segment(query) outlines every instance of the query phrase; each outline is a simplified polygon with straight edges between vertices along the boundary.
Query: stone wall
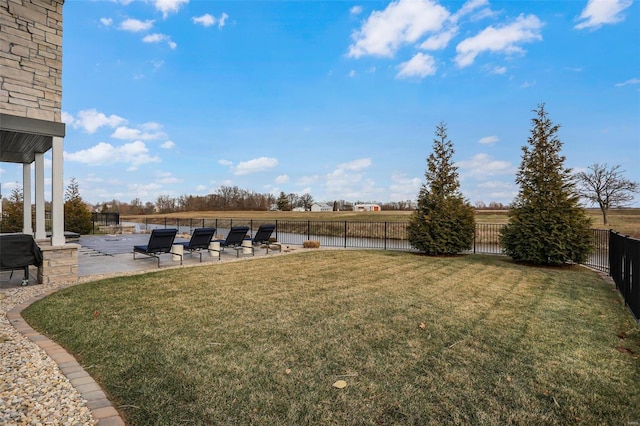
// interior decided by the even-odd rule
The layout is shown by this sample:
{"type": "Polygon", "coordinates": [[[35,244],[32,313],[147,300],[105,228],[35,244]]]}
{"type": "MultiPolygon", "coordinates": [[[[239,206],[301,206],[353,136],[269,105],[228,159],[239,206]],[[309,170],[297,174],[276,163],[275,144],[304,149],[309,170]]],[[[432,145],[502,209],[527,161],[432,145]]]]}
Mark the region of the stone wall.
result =
{"type": "Polygon", "coordinates": [[[62,12],[64,0],[0,0],[0,113],[61,123],[62,77],[62,12]]]}
{"type": "Polygon", "coordinates": [[[52,246],[38,242],[43,254],[43,264],[38,270],[38,283],[47,284],[73,283],[78,281],[78,249],[81,247],[77,244],[66,244],[63,246],[52,246]]]}

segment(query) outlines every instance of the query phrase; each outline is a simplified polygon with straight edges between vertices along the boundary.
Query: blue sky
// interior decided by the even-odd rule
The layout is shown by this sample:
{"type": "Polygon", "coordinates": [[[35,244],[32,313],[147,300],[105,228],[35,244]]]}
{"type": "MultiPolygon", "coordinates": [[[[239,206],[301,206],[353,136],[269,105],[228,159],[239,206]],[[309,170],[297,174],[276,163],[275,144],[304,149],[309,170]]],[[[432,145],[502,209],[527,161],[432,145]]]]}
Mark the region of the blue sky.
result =
{"type": "MultiPolygon", "coordinates": [[[[310,193],[316,201],[414,201],[422,182],[437,123],[446,122],[454,148],[463,193],[470,202],[511,202],[518,190],[514,180],[531,127],[532,110],[543,101],[551,119],[558,124],[567,166],[580,170],[594,163],[620,164],[629,178],[640,182],[640,5],[630,0],[512,1],[469,0],[465,1],[400,0],[392,2],[363,1],[209,1],[199,0],[97,1],[66,0],[64,7],[63,69],[63,116],[68,128],[63,150],[65,187],[75,177],[84,200],[93,203],[111,200],[154,202],[158,196],[203,195],[215,192],[223,184],[262,193],[310,193]]],[[[5,198],[22,176],[20,165],[2,163],[0,174],[5,198]]]]}

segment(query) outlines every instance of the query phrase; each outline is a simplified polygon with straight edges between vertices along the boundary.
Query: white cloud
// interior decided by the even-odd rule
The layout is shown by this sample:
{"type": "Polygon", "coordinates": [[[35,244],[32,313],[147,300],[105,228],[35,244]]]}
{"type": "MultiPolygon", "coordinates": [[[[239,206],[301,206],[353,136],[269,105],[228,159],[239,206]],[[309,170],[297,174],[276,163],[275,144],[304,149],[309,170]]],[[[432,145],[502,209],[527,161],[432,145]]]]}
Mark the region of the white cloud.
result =
{"type": "Polygon", "coordinates": [[[346,173],[345,168],[339,168],[326,175],[324,187],[325,186],[328,188],[330,192],[338,193],[343,192],[352,192],[348,188],[362,180],[363,175],[361,174],[346,173]]]}
{"type": "Polygon", "coordinates": [[[165,35],[160,33],[153,33],[155,34],[150,34],[144,37],[143,41],[147,43],[156,43],[164,41],[169,37],[165,35]]]}
{"type": "Polygon", "coordinates": [[[225,166],[229,166],[233,165],[233,162],[224,159],[220,159],[219,161],[218,159],[218,164],[225,166]]]}
{"type": "Polygon", "coordinates": [[[91,165],[102,165],[118,163],[127,163],[134,167],[143,164],[160,162],[159,158],[150,155],[147,146],[141,141],[137,141],[117,147],[103,141],[88,149],[78,151],[74,153],[64,153],[65,160],[91,165]]]}
{"type": "Polygon", "coordinates": [[[418,193],[422,183],[420,179],[416,177],[412,178],[408,177],[403,174],[394,174],[390,177],[392,182],[389,186],[388,195],[389,199],[398,201],[403,200],[414,200],[418,193]]]}
{"type": "Polygon", "coordinates": [[[342,163],[338,165],[338,169],[354,171],[362,170],[371,166],[372,162],[370,158],[363,158],[361,159],[357,159],[346,163],[342,163]]]}
{"type": "Polygon", "coordinates": [[[493,136],[488,136],[480,138],[478,142],[478,143],[486,145],[491,145],[495,144],[499,140],[497,136],[491,135],[493,136]]]}
{"type": "Polygon", "coordinates": [[[310,176],[303,176],[298,179],[297,179],[296,183],[299,185],[310,185],[316,183],[320,179],[320,175],[314,175],[310,176]]]}
{"type": "Polygon", "coordinates": [[[227,14],[223,12],[219,19],[218,20],[218,28],[220,29],[224,27],[226,23],[226,21],[229,17],[228,14],[227,14]]]}
{"type": "MultiPolygon", "coordinates": [[[[122,126],[117,128],[111,136],[111,137],[115,139],[128,140],[151,140],[160,139],[166,137],[165,133],[161,131],[151,132],[144,132],[140,130],[122,126]]],[[[155,128],[150,130],[156,130],[155,128]]]]}
{"type": "Polygon", "coordinates": [[[274,158],[270,157],[261,157],[258,158],[239,163],[236,167],[235,174],[238,175],[243,175],[255,173],[265,171],[273,168],[278,165],[278,160],[274,158]]]}
{"type": "Polygon", "coordinates": [[[508,161],[503,161],[495,160],[487,154],[479,153],[467,160],[460,161],[456,163],[456,166],[460,168],[461,174],[468,176],[473,176],[478,178],[482,178],[490,176],[510,174],[515,173],[515,167],[508,161]]]}
{"type": "Polygon", "coordinates": [[[160,145],[161,148],[166,149],[172,149],[175,147],[175,143],[174,142],[169,140],[170,141],[166,141],[160,145]]]}
{"type": "Polygon", "coordinates": [[[443,7],[430,0],[398,0],[391,3],[383,11],[374,11],[363,24],[360,30],[355,31],[351,34],[354,42],[349,48],[348,57],[358,58],[365,55],[392,57],[400,46],[415,42],[421,37],[430,32],[437,32],[442,28],[443,24],[449,17],[449,12],[443,7]]]}
{"type": "Polygon", "coordinates": [[[347,75],[351,78],[353,78],[357,76],[357,74],[355,70],[350,70],[349,74],[347,75]]]}
{"type": "Polygon", "coordinates": [[[594,30],[605,24],[614,24],[623,21],[625,17],[622,13],[624,10],[631,6],[633,0],[589,0],[585,8],[578,19],[583,21],[579,23],[573,28],[580,29],[588,28],[594,30]]]}
{"type": "Polygon", "coordinates": [[[165,18],[171,13],[176,13],[183,4],[187,4],[190,0],[153,0],[154,5],[156,9],[163,13],[163,18],[165,18]]]}
{"type": "Polygon", "coordinates": [[[153,26],[154,20],[141,21],[136,19],[129,18],[125,20],[121,23],[119,28],[124,31],[137,32],[149,30],[153,26]]]}
{"type": "Polygon", "coordinates": [[[192,20],[194,23],[202,25],[205,27],[208,27],[214,25],[216,21],[215,17],[210,14],[206,14],[199,17],[193,17],[192,20]]]}
{"type": "Polygon", "coordinates": [[[358,5],[351,7],[350,12],[351,15],[357,15],[361,14],[363,10],[362,6],[358,5]]]}
{"type": "Polygon", "coordinates": [[[196,191],[196,192],[200,193],[206,190],[207,188],[206,186],[201,184],[202,185],[197,185],[195,189],[196,191]]]}
{"type": "Polygon", "coordinates": [[[490,70],[490,72],[493,74],[502,75],[506,73],[507,69],[506,67],[502,66],[497,66],[490,70]]]}
{"type": "Polygon", "coordinates": [[[621,87],[627,85],[631,85],[640,84],[640,79],[636,78],[632,78],[632,79],[627,80],[624,82],[615,84],[615,87],[621,87]]]}
{"type": "Polygon", "coordinates": [[[524,83],[520,85],[520,88],[526,89],[527,88],[535,86],[536,82],[536,81],[531,82],[527,81],[524,82],[524,83]]]}
{"type": "Polygon", "coordinates": [[[420,44],[420,48],[424,50],[439,50],[444,49],[453,38],[457,35],[458,31],[458,27],[453,27],[445,31],[430,37],[420,44]]]}
{"type": "Polygon", "coordinates": [[[102,17],[104,18],[100,18],[100,22],[105,26],[108,27],[112,25],[113,21],[114,20],[110,18],[106,18],[102,17]]]}
{"type": "Polygon", "coordinates": [[[274,182],[277,184],[283,184],[289,182],[290,179],[288,175],[284,174],[286,175],[280,175],[276,177],[274,182]]]}
{"type": "Polygon", "coordinates": [[[81,128],[85,131],[90,134],[94,133],[99,128],[104,126],[115,127],[127,122],[124,118],[114,115],[107,116],[104,114],[99,112],[94,109],[80,111],[75,119],[72,119],[71,124],[73,128],[81,128]]]}
{"type": "Polygon", "coordinates": [[[62,111],[61,116],[62,122],[63,122],[68,125],[72,125],[74,121],[74,119],[73,115],[68,113],[64,111],[62,111]]]}
{"type": "Polygon", "coordinates": [[[169,173],[167,174],[162,176],[157,179],[156,178],[156,182],[163,184],[171,184],[180,183],[184,182],[184,179],[173,176],[169,173]]]}
{"type": "Polygon", "coordinates": [[[427,54],[417,53],[413,58],[406,62],[401,63],[399,66],[400,69],[396,76],[398,78],[403,78],[418,77],[423,78],[429,75],[434,75],[437,69],[436,65],[433,57],[427,54]]]}
{"type": "Polygon", "coordinates": [[[162,188],[160,184],[154,182],[152,183],[143,183],[145,184],[137,183],[131,183],[127,185],[130,194],[135,197],[142,199],[152,199],[159,195],[162,188]]]}
{"type": "Polygon", "coordinates": [[[164,34],[158,33],[153,33],[155,34],[150,34],[144,37],[143,37],[142,41],[146,43],[155,43],[166,42],[168,46],[172,49],[176,49],[177,45],[176,43],[172,41],[170,37],[164,34]]]}
{"type": "Polygon", "coordinates": [[[146,122],[148,123],[144,123],[139,127],[142,129],[148,131],[160,130],[163,127],[162,124],[155,122],[146,122]]]}
{"type": "Polygon", "coordinates": [[[514,22],[497,28],[490,26],[485,29],[475,36],[466,39],[459,43],[456,48],[457,54],[455,60],[458,66],[461,68],[471,65],[479,54],[486,51],[495,52],[499,52],[507,54],[520,53],[525,52],[519,45],[519,44],[543,39],[540,33],[543,23],[534,15],[525,16],[521,15],[514,22]]]}
{"type": "Polygon", "coordinates": [[[457,12],[451,16],[450,20],[455,23],[459,21],[461,17],[468,15],[475,10],[482,6],[488,5],[488,0],[470,0],[465,2],[461,8],[457,12]]]}

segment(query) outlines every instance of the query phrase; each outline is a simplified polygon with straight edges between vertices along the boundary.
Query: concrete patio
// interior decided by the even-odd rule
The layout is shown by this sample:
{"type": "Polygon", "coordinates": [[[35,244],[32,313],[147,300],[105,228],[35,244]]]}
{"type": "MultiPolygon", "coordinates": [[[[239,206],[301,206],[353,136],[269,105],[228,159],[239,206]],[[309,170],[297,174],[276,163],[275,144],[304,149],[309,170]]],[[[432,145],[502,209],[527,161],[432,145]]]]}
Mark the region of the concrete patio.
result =
{"type": "MultiPolygon", "coordinates": [[[[94,277],[98,279],[102,277],[168,269],[242,260],[280,254],[281,252],[272,250],[267,254],[265,249],[255,245],[254,256],[240,252],[238,257],[235,249],[227,249],[222,252],[219,261],[217,254],[202,253],[202,263],[199,254],[184,252],[182,265],[170,254],[161,255],[159,269],[157,259],[136,254],[136,259],[133,258],[133,245],[145,245],[149,240],[149,234],[117,234],[115,235],[94,235],[82,236],[75,242],[81,246],[78,252],[78,276],[80,280],[85,281],[94,277]]],[[[0,289],[20,287],[23,275],[22,270],[15,270],[13,274],[9,271],[0,271],[0,289]]],[[[37,285],[37,268],[32,266],[30,270],[29,285],[37,285]]],[[[175,242],[188,241],[188,239],[177,237],[175,242]]],[[[287,251],[287,246],[283,246],[283,252],[287,251]]]]}

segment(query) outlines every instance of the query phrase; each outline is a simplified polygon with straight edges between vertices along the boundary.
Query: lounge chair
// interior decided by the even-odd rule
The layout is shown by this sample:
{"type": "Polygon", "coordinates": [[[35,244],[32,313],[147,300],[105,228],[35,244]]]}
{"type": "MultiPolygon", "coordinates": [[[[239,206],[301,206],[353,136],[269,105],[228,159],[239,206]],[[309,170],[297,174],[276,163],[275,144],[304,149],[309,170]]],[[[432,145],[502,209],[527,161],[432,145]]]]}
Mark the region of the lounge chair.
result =
{"type": "MultiPolygon", "coordinates": [[[[202,262],[202,251],[208,251],[210,243],[213,238],[217,228],[195,228],[189,242],[179,242],[175,243],[183,246],[185,251],[189,251],[192,255],[194,252],[198,252],[200,256],[200,262],[202,262]]],[[[218,252],[219,260],[220,258],[220,252],[218,252]]]]}
{"type": "Polygon", "coordinates": [[[274,247],[281,252],[281,244],[277,242],[271,242],[270,239],[273,232],[276,228],[276,224],[262,224],[258,229],[255,235],[252,240],[252,245],[264,245],[266,249],[266,253],[268,254],[270,247],[273,251],[274,247]]]}
{"type": "Polygon", "coordinates": [[[172,253],[172,247],[177,233],[177,229],[153,229],[147,245],[138,245],[133,247],[133,258],[136,259],[136,253],[156,258],[158,262],[158,267],[160,267],[160,255],[164,253],[170,253],[180,257],[180,263],[182,266],[182,255],[178,253],[172,253]]]}
{"type": "Polygon", "coordinates": [[[220,243],[220,249],[219,254],[226,248],[232,248],[236,250],[237,257],[239,258],[240,250],[245,249],[250,249],[253,256],[254,254],[254,249],[252,245],[246,246],[242,246],[242,243],[245,239],[249,230],[249,226],[236,226],[231,228],[225,240],[214,240],[220,243]]]}

